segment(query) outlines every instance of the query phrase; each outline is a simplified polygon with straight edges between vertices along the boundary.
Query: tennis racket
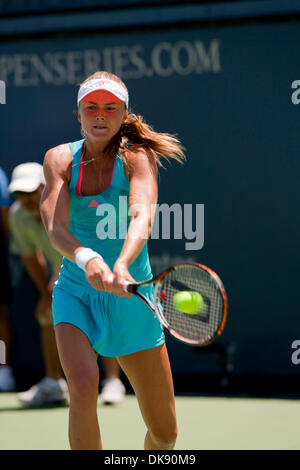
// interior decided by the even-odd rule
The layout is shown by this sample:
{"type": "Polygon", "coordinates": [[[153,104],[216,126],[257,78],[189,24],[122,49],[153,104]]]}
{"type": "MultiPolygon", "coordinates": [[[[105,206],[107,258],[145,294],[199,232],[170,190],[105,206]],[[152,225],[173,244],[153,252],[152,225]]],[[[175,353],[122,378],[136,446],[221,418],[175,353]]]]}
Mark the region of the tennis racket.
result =
{"type": "Polygon", "coordinates": [[[177,339],[187,344],[201,346],[205,346],[213,342],[223,331],[226,323],[227,315],[227,296],[222,282],[218,275],[209,268],[203,265],[189,262],[174,265],[150,280],[139,282],[135,284],[127,283],[125,285],[124,290],[140,298],[150,309],[163,326],[173,336],[177,339]],[[187,314],[177,309],[174,304],[174,295],[183,291],[196,292],[200,293],[203,299],[202,307],[198,314],[187,314]],[[139,292],[139,287],[154,284],[154,294],[152,303],[143,293],[139,292]]]}

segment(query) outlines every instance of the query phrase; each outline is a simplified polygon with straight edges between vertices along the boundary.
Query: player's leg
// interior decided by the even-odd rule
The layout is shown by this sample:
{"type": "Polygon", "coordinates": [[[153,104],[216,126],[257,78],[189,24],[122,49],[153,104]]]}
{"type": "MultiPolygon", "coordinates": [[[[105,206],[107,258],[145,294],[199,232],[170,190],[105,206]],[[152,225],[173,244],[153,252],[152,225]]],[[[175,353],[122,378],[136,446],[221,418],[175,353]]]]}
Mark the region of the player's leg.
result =
{"type": "Polygon", "coordinates": [[[51,318],[51,324],[44,324],[40,325],[41,344],[45,366],[45,376],[57,380],[63,378],[62,370],[58,355],[56,343],[52,317],[51,318]]]}
{"type": "Polygon", "coordinates": [[[97,405],[99,381],[99,370],[97,360],[97,355],[93,349],[86,335],[78,328],[70,324],[65,323],[61,323],[55,326],[55,330],[57,345],[61,363],[68,383],[70,397],[69,420],[69,437],[71,449],[84,450],[98,450],[102,449],[102,445],[97,414],[97,405]]]}
{"type": "Polygon", "coordinates": [[[173,449],[175,445],[177,434],[177,426],[173,382],[167,350],[165,344],[158,347],[119,357],[118,360],[122,368],[126,374],[134,390],[137,397],[143,418],[148,430],[145,439],[145,450],[166,449],[173,449]]]}

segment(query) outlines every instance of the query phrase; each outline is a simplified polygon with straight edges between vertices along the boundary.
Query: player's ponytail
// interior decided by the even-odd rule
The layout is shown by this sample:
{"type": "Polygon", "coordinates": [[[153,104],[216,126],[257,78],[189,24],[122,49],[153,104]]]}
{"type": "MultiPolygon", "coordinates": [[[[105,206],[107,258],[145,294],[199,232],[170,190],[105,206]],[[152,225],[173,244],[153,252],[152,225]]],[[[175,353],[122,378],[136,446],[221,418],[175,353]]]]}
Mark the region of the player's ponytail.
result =
{"type": "Polygon", "coordinates": [[[130,112],[127,119],[120,129],[121,136],[127,138],[125,139],[135,144],[142,145],[147,150],[152,151],[155,159],[158,166],[163,166],[161,159],[163,158],[167,159],[174,159],[181,163],[182,163],[185,158],[184,149],[177,137],[167,133],[162,133],[154,131],[152,127],[146,123],[144,121],[142,116],[138,116],[130,112]]]}

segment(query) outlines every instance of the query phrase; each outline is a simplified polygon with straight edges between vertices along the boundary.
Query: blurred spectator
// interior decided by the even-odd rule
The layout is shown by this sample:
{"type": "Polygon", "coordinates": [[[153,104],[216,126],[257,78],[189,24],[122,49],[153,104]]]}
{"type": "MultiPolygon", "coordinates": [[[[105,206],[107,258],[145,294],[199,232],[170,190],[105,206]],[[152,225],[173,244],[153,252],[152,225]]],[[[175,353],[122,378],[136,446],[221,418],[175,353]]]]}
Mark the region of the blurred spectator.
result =
{"type": "MultiPolygon", "coordinates": [[[[9,192],[14,194],[16,201],[11,207],[9,213],[9,222],[12,238],[11,248],[13,252],[20,255],[29,274],[39,290],[41,296],[36,309],[35,315],[41,329],[42,347],[46,372],[46,377],[40,382],[29,390],[18,394],[19,399],[25,404],[30,405],[61,401],[65,399],[67,391],[67,385],[63,377],[57,350],[53,325],[51,306],[52,302],[52,292],[54,284],[58,277],[62,259],[61,255],[52,247],[47,233],[42,222],[40,214],[40,200],[44,187],[44,177],[42,165],[34,162],[29,162],[17,166],[13,171],[11,182],[8,188],[9,192]],[[51,272],[49,277],[49,264],[51,272]]],[[[125,388],[120,380],[120,373],[119,366],[115,358],[103,358],[103,362],[106,376],[101,395],[103,402],[113,404],[121,402],[125,393],[125,388]]]]}
{"type": "Polygon", "coordinates": [[[58,276],[61,263],[61,256],[51,246],[40,217],[39,203],[44,186],[43,167],[37,163],[26,163],[18,166],[13,170],[11,182],[8,188],[9,192],[14,194],[16,200],[9,209],[9,224],[11,235],[11,248],[12,252],[21,256],[26,269],[40,292],[40,298],[36,307],[35,316],[40,326],[42,351],[45,365],[45,377],[38,383],[25,392],[19,393],[18,397],[23,404],[30,405],[42,405],[48,403],[65,402],[67,395],[67,385],[63,375],[58,355],[52,321],[52,314],[51,310],[53,285],[58,276]]]}
{"type": "Polygon", "coordinates": [[[16,386],[11,365],[11,354],[12,330],[9,315],[8,305],[11,300],[11,289],[7,255],[7,244],[9,236],[8,219],[8,213],[10,202],[11,202],[7,191],[8,183],[7,177],[3,170],[0,167],[0,259],[1,267],[0,267],[2,276],[0,292],[0,339],[5,343],[5,364],[0,366],[0,391],[5,392],[10,392],[15,390],[16,386]]]}

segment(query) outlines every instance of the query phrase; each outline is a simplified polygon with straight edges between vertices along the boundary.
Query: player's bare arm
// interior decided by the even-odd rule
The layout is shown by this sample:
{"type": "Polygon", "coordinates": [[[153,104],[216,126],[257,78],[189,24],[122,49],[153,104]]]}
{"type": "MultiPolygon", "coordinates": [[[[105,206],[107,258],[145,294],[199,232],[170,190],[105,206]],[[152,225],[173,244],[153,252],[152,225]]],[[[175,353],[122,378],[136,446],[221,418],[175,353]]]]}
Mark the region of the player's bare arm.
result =
{"type": "MultiPolygon", "coordinates": [[[[157,175],[157,168],[153,157],[151,153],[147,153],[141,146],[127,152],[127,164],[124,172],[130,181],[129,206],[130,223],[126,239],[119,257],[114,268],[115,273],[127,272],[129,266],[134,261],[141,251],[150,235],[155,213],[155,208],[158,196],[157,175]]],[[[130,281],[127,275],[127,280],[130,281]]]]}
{"type": "Polygon", "coordinates": [[[61,254],[73,262],[75,262],[75,258],[76,250],[80,249],[81,245],[77,239],[69,232],[69,200],[68,185],[71,174],[71,169],[72,155],[67,145],[61,145],[48,151],[45,156],[44,163],[44,171],[46,183],[44,191],[41,200],[41,213],[42,219],[52,244],[61,254]]]}

